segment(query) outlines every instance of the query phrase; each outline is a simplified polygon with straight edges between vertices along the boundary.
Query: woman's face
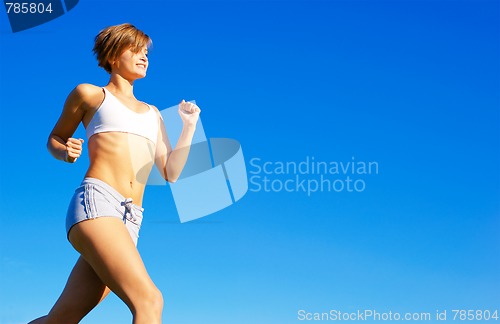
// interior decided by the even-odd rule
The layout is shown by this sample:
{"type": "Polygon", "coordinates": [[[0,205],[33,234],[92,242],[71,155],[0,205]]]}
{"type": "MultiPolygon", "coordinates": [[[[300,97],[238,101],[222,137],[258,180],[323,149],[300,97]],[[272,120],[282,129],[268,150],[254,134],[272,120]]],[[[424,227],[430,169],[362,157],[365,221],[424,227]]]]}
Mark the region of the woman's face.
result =
{"type": "Polygon", "coordinates": [[[145,46],[137,52],[133,52],[130,48],[124,51],[112,64],[112,73],[116,73],[128,80],[133,80],[145,77],[149,62],[148,61],[148,48],[145,46]]]}

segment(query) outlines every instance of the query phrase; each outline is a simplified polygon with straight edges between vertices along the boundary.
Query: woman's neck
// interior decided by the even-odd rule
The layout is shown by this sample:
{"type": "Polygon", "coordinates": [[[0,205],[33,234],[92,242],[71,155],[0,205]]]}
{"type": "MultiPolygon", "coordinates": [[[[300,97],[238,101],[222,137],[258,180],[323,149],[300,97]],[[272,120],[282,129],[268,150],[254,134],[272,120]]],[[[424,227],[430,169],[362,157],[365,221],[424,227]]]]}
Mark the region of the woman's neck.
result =
{"type": "Polygon", "coordinates": [[[119,94],[125,97],[134,98],[135,98],[133,92],[133,81],[126,80],[126,79],[117,74],[112,74],[108,83],[106,86],[108,89],[114,93],[119,94]]]}

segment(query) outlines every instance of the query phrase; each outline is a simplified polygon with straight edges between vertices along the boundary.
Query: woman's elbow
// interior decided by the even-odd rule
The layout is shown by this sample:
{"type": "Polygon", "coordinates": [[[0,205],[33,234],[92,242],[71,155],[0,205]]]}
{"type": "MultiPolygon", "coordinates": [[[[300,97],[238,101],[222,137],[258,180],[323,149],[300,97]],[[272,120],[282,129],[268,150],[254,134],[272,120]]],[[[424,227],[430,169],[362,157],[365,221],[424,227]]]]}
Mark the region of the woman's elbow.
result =
{"type": "Polygon", "coordinates": [[[172,175],[174,176],[172,176],[166,175],[165,178],[166,181],[170,183],[175,183],[178,179],[180,177],[176,176],[172,175]]]}
{"type": "Polygon", "coordinates": [[[51,155],[55,155],[53,154],[54,148],[54,140],[52,133],[48,138],[46,144],[46,148],[51,155]]]}
{"type": "Polygon", "coordinates": [[[166,167],[162,170],[161,174],[163,178],[166,182],[173,183],[174,183],[177,181],[178,177],[175,176],[173,172],[168,172],[167,168],[166,167]]]}
{"type": "Polygon", "coordinates": [[[165,176],[164,178],[167,182],[172,183],[174,183],[178,180],[179,176],[180,175],[174,172],[165,172],[165,176]]]}

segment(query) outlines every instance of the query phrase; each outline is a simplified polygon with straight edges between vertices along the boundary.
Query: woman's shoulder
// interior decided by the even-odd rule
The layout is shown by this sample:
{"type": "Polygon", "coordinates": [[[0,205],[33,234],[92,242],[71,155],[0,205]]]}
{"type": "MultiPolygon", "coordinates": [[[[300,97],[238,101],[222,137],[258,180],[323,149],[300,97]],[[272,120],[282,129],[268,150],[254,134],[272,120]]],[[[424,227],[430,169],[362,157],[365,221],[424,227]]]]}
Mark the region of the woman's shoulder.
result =
{"type": "Polygon", "coordinates": [[[78,102],[83,103],[89,106],[95,106],[99,105],[102,101],[104,96],[102,88],[88,83],[83,83],[76,86],[69,95],[68,99],[78,102]]]}
{"type": "Polygon", "coordinates": [[[101,87],[96,86],[92,84],[86,83],[81,83],[74,88],[73,92],[83,98],[88,97],[92,97],[97,95],[102,96],[103,91],[101,87]]]}
{"type": "Polygon", "coordinates": [[[159,110],[155,105],[149,104],[147,105],[152,108],[155,113],[161,117],[161,114],[159,110]]]}

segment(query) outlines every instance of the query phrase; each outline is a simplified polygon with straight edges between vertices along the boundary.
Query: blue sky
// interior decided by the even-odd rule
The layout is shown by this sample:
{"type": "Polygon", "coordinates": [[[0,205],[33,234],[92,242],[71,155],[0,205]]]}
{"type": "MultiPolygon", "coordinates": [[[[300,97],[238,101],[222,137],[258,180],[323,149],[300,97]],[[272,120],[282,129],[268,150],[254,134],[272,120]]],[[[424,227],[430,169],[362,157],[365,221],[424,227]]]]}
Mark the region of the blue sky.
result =
{"type": "MultiPolygon", "coordinates": [[[[144,203],[145,217],[138,246],[150,274],[165,296],[164,323],[244,323],[274,324],[298,322],[297,310],[312,312],[375,310],[382,312],[425,312],[448,311],[448,321],[453,309],[500,310],[500,226],[499,5],[497,1],[168,1],[80,1],[72,11],[50,22],[20,33],[11,32],[5,12],[0,12],[0,108],[4,121],[0,130],[0,201],[2,208],[0,276],[0,323],[24,323],[47,312],[57,298],[78,255],[65,239],[64,218],[69,199],[88,167],[87,154],[73,166],[54,160],[45,148],[46,139],[57,119],[67,94],[79,83],[106,84],[108,75],[98,67],[91,52],[94,36],[105,26],[129,21],[153,37],[148,76],[135,84],[136,97],[164,109],[184,100],[195,100],[202,110],[203,127],[208,137],[228,137],[240,141],[249,172],[251,159],[260,158],[262,162],[299,163],[307,158],[329,162],[376,161],[379,166],[378,174],[352,176],[367,184],[363,192],[274,192],[250,190],[238,203],[197,221],[180,224],[169,187],[147,186],[144,203]]],[[[128,323],[131,318],[126,306],[112,295],[81,323],[128,323]]],[[[295,178],[296,174],[270,174],[269,179],[278,183],[295,178]]],[[[300,175],[301,179],[319,181],[317,175],[300,175]]],[[[329,179],[345,179],[345,175],[325,175],[329,179]]],[[[85,137],[82,126],[74,136],[85,137]]]]}

